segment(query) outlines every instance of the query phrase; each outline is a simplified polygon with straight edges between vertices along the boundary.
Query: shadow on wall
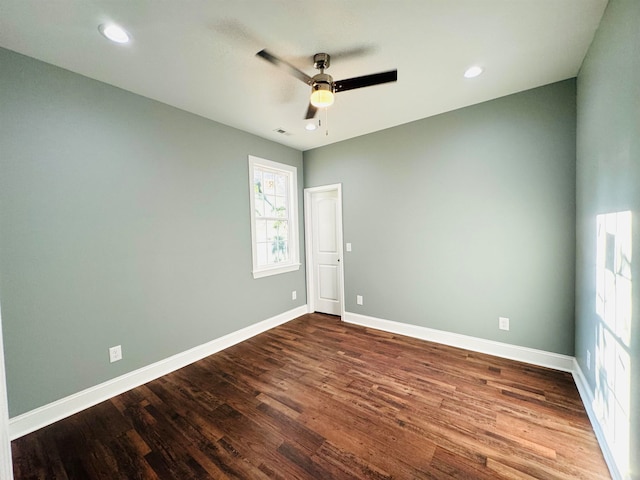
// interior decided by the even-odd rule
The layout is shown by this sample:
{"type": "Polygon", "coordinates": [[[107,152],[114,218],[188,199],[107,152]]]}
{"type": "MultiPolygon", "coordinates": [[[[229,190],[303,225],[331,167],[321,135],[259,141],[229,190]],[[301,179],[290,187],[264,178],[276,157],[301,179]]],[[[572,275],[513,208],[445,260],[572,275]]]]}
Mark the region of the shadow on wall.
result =
{"type": "MultiPolygon", "coordinates": [[[[616,463],[623,474],[630,471],[631,362],[630,348],[632,321],[632,280],[631,276],[632,254],[632,211],[624,211],[598,215],[596,221],[597,234],[596,289],[595,309],[597,316],[595,355],[594,362],[596,382],[595,403],[594,408],[616,463]]],[[[590,358],[586,362],[591,367],[590,358]]]]}

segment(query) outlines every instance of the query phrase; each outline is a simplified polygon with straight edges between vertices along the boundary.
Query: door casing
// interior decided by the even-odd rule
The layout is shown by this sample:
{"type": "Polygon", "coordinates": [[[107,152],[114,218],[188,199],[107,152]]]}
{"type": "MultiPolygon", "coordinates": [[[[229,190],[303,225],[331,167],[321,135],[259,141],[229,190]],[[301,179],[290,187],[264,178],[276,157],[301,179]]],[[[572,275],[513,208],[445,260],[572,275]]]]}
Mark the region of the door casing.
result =
{"type": "Polygon", "coordinates": [[[10,480],[14,479],[12,464],[12,455],[9,432],[8,402],[7,395],[4,357],[2,329],[2,318],[0,312],[0,478],[10,480]]]}
{"type": "Polygon", "coordinates": [[[306,268],[307,296],[308,312],[315,312],[315,293],[316,283],[314,275],[313,262],[312,231],[313,227],[311,201],[313,193],[318,193],[332,191],[337,191],[338,203],[337,220],[337,227],[340,263],[341,267],[339,270],[340,282],[340,294],[341,298],[340,313],[341,318],[344,318],[345,307],[344,286],[344,263],[343,240],[342,199],[342,184],[333,184],[324,186],[312,187],[304,189],[304,210],[305,232],[306,268]]]}

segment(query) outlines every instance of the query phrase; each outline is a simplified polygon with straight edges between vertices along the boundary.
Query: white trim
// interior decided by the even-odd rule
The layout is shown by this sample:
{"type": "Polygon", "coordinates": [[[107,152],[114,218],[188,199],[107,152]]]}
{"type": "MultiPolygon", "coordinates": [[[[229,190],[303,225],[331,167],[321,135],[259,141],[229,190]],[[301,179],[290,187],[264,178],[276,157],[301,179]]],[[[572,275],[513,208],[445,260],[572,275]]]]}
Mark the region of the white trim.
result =
{"type": "Polygon", "coordinates": [[[594,408],[595,402],[592,391],[584,374],[577,360],[574,358],[574,364],[572,372],[574,380],[581,398],[606,462],[613,480],[624,480],[616,464],[615,459],[606,439],[606,437],[601,427],[598,417],[594,408]]]}
{"type": "Polygon", "coordinates": [[[307,313],[307,304],[249,326],[193,348],[154,363],[56,401],[20,415],[9,420],[9,437],[13,440],[74,414],[131,389],[139,386],[190,364],[307,313]]]}
{"type": "Polygon", "coordinates": [[[261,278],[268,276],[295,271],[299,270],[301,263],[292,263],[294,264],[289,263],[282,266],[280,265],[274,267],[270,267],[257,269],[252,271],[254,279],[261,278]]]}
{"type": "Polygon", "coordinates": [[[298,203],[297,168],[291,165],[280,163],[250,155],[248,155],[248,171],[250,206],[250,214],[252,249],[252,272],[254,279],[299,270],[301,264],[299,260],[298,225],[298,203]],[[289,181],[288,188],[289,192],[288,219],[287,217],[289,236],[288,240],[289,252],[289,259],[285,262],[259,267],[258,262],[256,235],[255,197],[254,186],[254,167],[271,170],[277,173],[288,175],[289,181]]]}
{"type": "Polygon", "coordinates": [[[311,216],[311,204],[310,189],[304,189],[304,220],[305,242],[305,250],[306,264],[305,268],[306,272],[306,283],[308,312],[315,312],[315,297],[314,293],[315,284],[313,272],[313,261],[311,231],[312,233],[311,216]]]}
{"type": "Polygon", "coordinates": [[[337,190],[338,200],[338,206],[337,218],[339,234],[339,254],[341,266],[339,270],[340,272],[341,317],[344,318],[345,314],[344,273],[345,263],[343,247],[344,240],[343,235],[342,198],[342,183],[306,188],[304,190],[304,212],[305,234],[306,271],[307,300],[309,308],[309,312],[315,312],[315,285],[313,264],[312,231],[311,198],[313,193],[319,193],[337,190]]]}
{"type": "Polygon", "coordinates": [[[1,310],[0,313],[0,478],[8,480],[13,480],[12,456],[9,429],[8,404],[7,394],[3,346],[2,325],[1,310]]]}
{"type": "Polygon", "coordinates": [[[433,329],[426,327],[397,322],[348,312],[342,318],[346,322],[425,340],[509,359],[567,372],[573,372],[573,361],[574,357],[490,340],[433,329]]]}

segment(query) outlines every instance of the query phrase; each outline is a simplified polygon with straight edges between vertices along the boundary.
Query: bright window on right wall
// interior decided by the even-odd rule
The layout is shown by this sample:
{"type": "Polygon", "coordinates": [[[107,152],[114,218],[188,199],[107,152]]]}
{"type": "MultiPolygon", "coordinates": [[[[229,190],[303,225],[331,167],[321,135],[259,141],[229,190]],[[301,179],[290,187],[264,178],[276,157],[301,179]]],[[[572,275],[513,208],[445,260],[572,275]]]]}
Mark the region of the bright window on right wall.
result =
{"type": "Polygon", "coordinates": [[[632,232],[633,220],[631,210],[597,215],[596,221],[596,236],[597,246],[596,269],[596,294],[595,311],[597,315],[595,356],[596,384],[594,408],[602,426],[603,432],[610,446],[617,465],[628,470],[631,458],[630,444],[631,396],[630,388],[632,375],[631,369],[632,309],[632,232]]]}

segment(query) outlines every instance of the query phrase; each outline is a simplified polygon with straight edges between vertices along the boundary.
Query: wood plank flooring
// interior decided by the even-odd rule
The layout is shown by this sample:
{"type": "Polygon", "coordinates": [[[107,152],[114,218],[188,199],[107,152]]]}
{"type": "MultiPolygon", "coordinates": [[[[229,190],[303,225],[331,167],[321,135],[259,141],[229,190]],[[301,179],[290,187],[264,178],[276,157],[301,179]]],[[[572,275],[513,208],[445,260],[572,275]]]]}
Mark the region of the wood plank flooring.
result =
{"type": "Polygon", "coordinates": [[[329,315],[309,314],[17,440],[13,442],[15,479],[415,479],[600,479],[611,478],[570,374],[346,324],[329,315]]]}

